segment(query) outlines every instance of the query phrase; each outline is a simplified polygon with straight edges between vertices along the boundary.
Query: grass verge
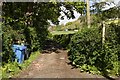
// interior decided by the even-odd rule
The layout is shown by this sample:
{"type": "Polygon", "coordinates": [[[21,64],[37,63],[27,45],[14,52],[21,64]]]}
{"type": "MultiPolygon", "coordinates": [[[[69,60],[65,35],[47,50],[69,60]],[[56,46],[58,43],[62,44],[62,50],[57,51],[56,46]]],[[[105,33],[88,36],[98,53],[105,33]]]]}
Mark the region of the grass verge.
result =
{"type": "MultiPolygon", "coordinates": [[[[30,65],[33,60],[35,60],[40,53],[41,52],[37,51],[32,53],[31,54],[31,55],[28,60],[25,60],[22,64],[18,64],[17,62],[10,63],[12,62],[5,64],[5,65],[0,67],[0,71],[2,71],[2,79],[5,78],[9,78],[18,76],[20,72],[21,71],[25,69],[30,65]]],[[[0,75],[1,75],[1,74],[0,73],[0,75]]]]}

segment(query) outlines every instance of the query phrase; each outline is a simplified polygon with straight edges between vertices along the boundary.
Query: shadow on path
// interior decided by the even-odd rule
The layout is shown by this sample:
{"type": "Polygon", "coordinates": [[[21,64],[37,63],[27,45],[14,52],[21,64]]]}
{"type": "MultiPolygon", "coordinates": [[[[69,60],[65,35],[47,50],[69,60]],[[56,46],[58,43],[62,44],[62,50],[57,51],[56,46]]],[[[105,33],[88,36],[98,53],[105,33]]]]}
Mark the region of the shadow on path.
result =
{"type": "Polygon", "coordinates": [[[62,50],[63,49],[62,46],[55,41],[48,39],[50,40],[46,40],[45,43],[45,44],[42,51],[43,55],[45,53],[51,54],[49,53],[56,52],[54,53],[59,53],[58,49],[59,50],[62,50]]]}
{"type": "Polygon", "coordinates": [[[79,69],[75,67],[73,67],[68,59],[67,50],[64,50],[64,48],[54,41],[50,40],[46,40],[46,43],[43,49],[42,54],[39,55],[37,59],[36,57],[36,61],[35,59],[26,70],[22,71],[18,77],[21,78],[58,78],[56,79],[61,78],[69,78],[68,80],[73,78],[73,79],[74,80],[74,78],[79,78],[79,79],[86,78],[88,80],[94,78],[92,79],[98,80],[95,78],[103,78],[100,80],[108,80],[103,77],[104,76],[98,75],[93,75],[85,72],[81,73],[79,69]]]}

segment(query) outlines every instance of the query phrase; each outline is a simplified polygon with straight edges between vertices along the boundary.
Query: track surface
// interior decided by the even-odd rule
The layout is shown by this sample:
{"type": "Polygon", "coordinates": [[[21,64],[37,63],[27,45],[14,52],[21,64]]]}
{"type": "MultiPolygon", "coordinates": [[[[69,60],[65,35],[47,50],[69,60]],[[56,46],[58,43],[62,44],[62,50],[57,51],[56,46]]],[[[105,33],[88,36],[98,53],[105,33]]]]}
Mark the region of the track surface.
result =
{"type": "Polygon", "coordinates": [[[105,78],[102,76],[98,75],[94,75],[84,72],[86,73],[80,72],[80,71],[77,67],[77,69],[70,65],[69,62],[67,55],[67,51],[61,48],[58,44],[53,41],[46,41],[46,45],[42,53],[42,54],[39,55],[36,60],[33,61],[27,69],[22,71],[18,77],[21,78],[105,78]]]}

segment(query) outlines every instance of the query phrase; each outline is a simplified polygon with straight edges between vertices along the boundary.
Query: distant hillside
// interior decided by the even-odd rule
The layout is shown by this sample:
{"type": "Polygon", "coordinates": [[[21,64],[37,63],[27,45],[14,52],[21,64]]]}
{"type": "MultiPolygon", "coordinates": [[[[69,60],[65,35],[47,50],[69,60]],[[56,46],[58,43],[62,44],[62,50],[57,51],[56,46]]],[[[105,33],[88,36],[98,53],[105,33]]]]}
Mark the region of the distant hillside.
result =
{"type": "Polygon", "coordinates": [[[62,26],[62,30],[69,29],[70,30],[79,29],[80,27],[80,20],[78,20],[71,22],[67,23],[63,28],[62,26]]]}
{"type": "MultiPolygon", "coordinates": [[[[118,10],[116,7],[112,7],[114,8],[111,8],[102,12],[103,13],[98,15],[96,14],[92,14],[90,20],[91,18],[91,25],[95,26],[99,26],[99,24],[104,20],[102,19],[107,20],[106,23],[107,24],[109,24],[113,22],[114,23],[118,23],[120,21],[119,17],[120,19],[120,16],[116,14],[119,14],[120,11],[119,10],[120,7],[118,7],[118,10]]],[[[79,19],[75,21],[71,22],[69,22],[65,25],[61,25],[53,26],[49,29],[52,31],[69,31],[78,30],[86,26],[87,26],[86,16],[83,16],[79,17],[79,19]]],[[[120,3],[120,2],[118,3],[119,5],[120,3]]]]}

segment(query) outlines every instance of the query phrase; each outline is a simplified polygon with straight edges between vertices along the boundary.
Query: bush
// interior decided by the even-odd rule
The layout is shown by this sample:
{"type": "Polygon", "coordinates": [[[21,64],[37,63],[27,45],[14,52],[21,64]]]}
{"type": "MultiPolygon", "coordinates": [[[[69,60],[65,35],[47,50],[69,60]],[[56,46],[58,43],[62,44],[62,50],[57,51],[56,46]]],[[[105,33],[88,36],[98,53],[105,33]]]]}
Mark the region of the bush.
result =
{"type": "Polygon", "coordinates": [[[33,51],[41,50],[43,46],[44,42],[47,37],[48,32],[47,29],[49,24],[47,20],[50,20],[55,23],[56,22],[59,15],[56,15],[54,10],[56,9],[57,12],[57,8],[55,8],[55,5],[51,3],[49,4],[43,3],[33,4],[29,3],[29,6],[28,3],[20,3],[22,4],[16,3],[3,3],[2,8],[2,24],[4,24],[3,31],[3,53],[1,54],[3,59],[3,62],[7,63],[8,61],[12,61],[10,60],[13,55],[12,49],[11,49],[13,42],[13,41],[18,40],[24,39],[28,45],[28,47],[31,51],[35,52],[33,51]],[[49,15],[46,12],[52,13],[55,15],[49,15]],[[48,9],[48,6],[50,5],[53,7],[50,9],[48,9]],[[44,14],[43,16],[39,16],[40,14],[44,14]],[[45,11],[44,12],[40,12],[43,11],[45,11]],[[54,18],[52,17],[54,16],[54,18]]]}
{"type": "Polygon", "coordinates": [[[20,26],[19,24],[18,28],[19,29],[17,29],[12,26],[8,24],[2,23],[5,25],[1,26],[3,27],[3,37],[2,35],[3,40],[1,41],[3,41],[2,50],[4,52],[0,53],[0,54],[2,57],[2,64],[7,63],[12,61],[12,57],[15,55],[12,50],[12,46],[17,40],[21,42],[21,40],[24,40],[27,45],[27,47],[30,51],[31,52],[38,51],[36,50],[41,50],[44,44],[44,42],[47,37],[48,31],[47,32],[47,27],[48,26],[44,25],[40,27],[40,26],[35,27],[27,26],[26,28],[26,25],[22,25],[20,26]]]}
{"type": "Polygon", "coordinates": [[[4,51],[0,54],[2,54],[2,59],[3,63],[6,62],[12,61],[11,60],[14,54],[12,50],[12,44],[13,44],[15,40],[25,39],[25,36],[21,33],[23,33],[23,30],[14,30],[9,26],[4,26],[3,24],[3,38],[2,42],[3,40],[2,51],[4,51]]]}
{"type": "MultiPolygon", "coordinates": [[[[45,39],[47,39],[47,36],[48,32],[46,28],[45,30],[43,26],[42,25],[43,29],[42,27],[40,32],[39,29],[37,29],[33,27],[28,27],[27,31],[28,30],[26,33],[30,36],[26,37],[28,42],[30,46],[31,51],[34,51],[41,50],[44,44],[45,39]],[[38,33],[38,31],[39,31],[39,32],[38,33]]],[[[27,36],[27,35],[26,34],[26,36],[27,36]]]]}
{"type": "Polygon", "coordinates": [[[28,60],[27,60],[22,64],[16,63],[18,62],[12,62],[11,64],[11,62],[4,65],[5,66],[0,67],[0,68],[2,75],[1,76],[3,79],[4,80],[4,78],[11,78],[19,76],[20,71],[25,69],[30,65],[32,61],[36,59],[39,54],[40,54],[39,51],[37,51],[33,53],[33,56],[32,54],[28,60]]]}
{"type": "Polygon", "coordinates": [[[61,35],[55,35],[53,36],[53,40],[60,44],[63,48],[67,48],[70,41],[71,36],[73,35],[71,34],[63,34],[61,35]]]}
{"type": "Polygon", "coordinates": [[[87,29],[80,31],[82,32],[79,32],[72,37],[71,41],[69,47],[70,45],[70,58],[72,61],[73,62],[77,65],[82,65],[86,63],[88,63],[90,65],[95,64],[94,61],[96,56],[98,52],[97,50],[99,50],[100,50],[102,46],[100,45],[95,45],[97,44],[101,44],[101,36],[97,36],[102,34],[96,30],[98,30],[97,28],[93,28],[89,29],[85,28],[87,29]],[[94,52],[95,50],[97,51],[95,52],[94,52]]]}
{"type": "Polygon", "coordinates": [[[118,75],[118,71],[119,67],[118,63],[118,59],[120,51],[120,45],[118,41],[120,40],[119,35],[118,37],[118,33],[120,35],[118,32],[120,31],[120,27],[113,25],[109,25],[111,26],[107,26],[106,31],[106,40],[104,44],[102,44],[102,29],[100,28],[94,27],[93,29],[92,27],[88,29],[88,28],[81,30],[81,32],[76,33],[71,39],[69,46],[70,49],[69,54],[69,59],[73,62],[71,63],[75,65],[80,68],[81,68],[82,71],[87,71],[94,74],[95,73],[100,73],[104,75],[108,75],[109,73],[112,74],[118,75]],[[117,29],[118,31],[116,31],[117,29]],[[119,27],[119,30],[118,29],[119,27]]]}

